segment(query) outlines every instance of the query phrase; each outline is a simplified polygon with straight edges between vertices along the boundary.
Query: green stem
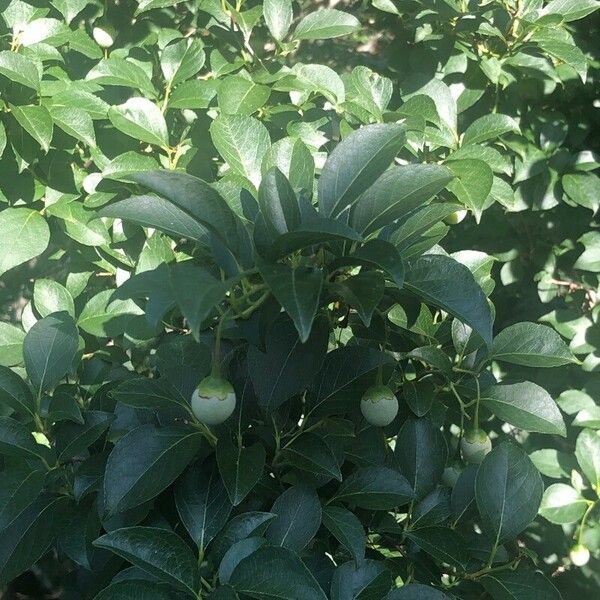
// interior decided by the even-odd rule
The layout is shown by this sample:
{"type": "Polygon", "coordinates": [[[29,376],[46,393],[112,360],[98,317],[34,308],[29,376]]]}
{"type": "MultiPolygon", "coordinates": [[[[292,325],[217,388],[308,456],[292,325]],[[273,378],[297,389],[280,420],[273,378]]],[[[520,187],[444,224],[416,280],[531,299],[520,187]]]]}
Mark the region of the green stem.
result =
{"type": "Polygon", "coordinates": [[[474,429],[479,430],[479,414],[480,396],[481,398],[480,390],[480,386],[479,382],[478,377],[474,377],[475,381],[477,390],[477,397],[475,405],[473,424],[474,425],[474,429]]]}
{"type": "Polygon", "coordinates": [[[579,527],[577,539],[577,543],[581,545],[583,541],[583,536],[585,529],[585,525],[588,517],[591,512],[596,505],[596,501],[589,501],[589,504],[583,516],[579,527]]]}
{"type": "Polygon", "coordinates": [[[220,318],[217,326],[215,332],[215,340],[212,358],[212,362],[211,375],[216,378],[220,378],[221,374],[220,365],[221,343],[221,338],[222,324],[224,319],[220,318]]]}

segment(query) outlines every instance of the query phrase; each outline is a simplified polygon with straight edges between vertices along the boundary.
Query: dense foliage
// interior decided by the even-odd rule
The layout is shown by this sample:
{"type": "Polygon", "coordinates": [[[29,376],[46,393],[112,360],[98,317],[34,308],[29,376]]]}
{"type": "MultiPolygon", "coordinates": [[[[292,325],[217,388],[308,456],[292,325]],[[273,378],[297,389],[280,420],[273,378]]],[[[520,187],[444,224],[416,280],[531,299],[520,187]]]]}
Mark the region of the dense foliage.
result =
{"type": "Polygon", "coordinates": [[[284,0],[123,0],[0,0],[0,590],[9,598],[121,599],[395,600],[596,598],[600,580],[600,361],[599,314],[600,232],[594,218],[600,204],[597,107],[599,54],[596,0],[382,0],[330,3],[284,0]]]}

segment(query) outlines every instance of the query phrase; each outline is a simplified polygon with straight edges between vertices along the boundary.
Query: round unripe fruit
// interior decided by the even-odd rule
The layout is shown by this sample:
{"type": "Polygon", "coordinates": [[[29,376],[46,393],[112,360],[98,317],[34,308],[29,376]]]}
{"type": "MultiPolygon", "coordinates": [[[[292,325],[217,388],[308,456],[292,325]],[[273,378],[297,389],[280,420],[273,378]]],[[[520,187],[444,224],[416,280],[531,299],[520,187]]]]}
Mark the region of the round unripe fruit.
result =
{"type": "Polygon", "coordinates": [[[96,21],[92,30],[92,34],[93,38],[100,47],[106,49],[110,48],[114,43],[116,36],[116,31],[109,23],[103,20],[96,21]]]}
{"type": "Polygon", "coordinates": [[[372,425],[377,426],[385,426],[390,424],[394,419],[398,412],[398,401],[392,390],[386,386],[381,385],[370,387],[362,397],[360,405],[361,411],[366,421],[372,425]]]}
{"type": "Polygon", "coordinates": [[[473,464],[480,464],[484,458],[492,449],[492,443],[488,435],[481,429],[467,431],[461,440],[461,451],[463,459],[467,462],[473,464]]]}
{"type": "Polygon", "coordinates": [[[585,566],[588,562],[590,557],[590,553],[588,549],[585,545],[581,544],[576,544],[571,548],[569,556],[572,563],[576,566],[580,567],[585,566]]]}
{"type": "Polygon", "coordinates": [[[198,385],[192,396],[191,403],[193,413],[200,421],[208,425],[217,425],[222,423],[232,415],[236,405],[236,397],[235,392],[231,384],[227,381],[218,377],[208,376],[198,385]]]}
{"type": "Polygon", "coordinates": [[[444,218],[445,223],[452,225],[457,224],[463,221],[467,214],[467,210],[458,210],[444,218]]]}

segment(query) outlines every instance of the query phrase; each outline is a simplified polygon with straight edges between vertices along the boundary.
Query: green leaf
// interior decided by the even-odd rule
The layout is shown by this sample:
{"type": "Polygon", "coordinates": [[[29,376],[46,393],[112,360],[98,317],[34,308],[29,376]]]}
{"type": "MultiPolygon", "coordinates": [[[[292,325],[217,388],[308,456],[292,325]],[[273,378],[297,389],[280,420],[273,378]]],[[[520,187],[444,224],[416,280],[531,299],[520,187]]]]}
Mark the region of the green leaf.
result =
{"type": "Polygon", "coordinates": [[[467,129],[464,134],[462,142],[464,145],[471,144],[478,144],[490,140],[495,140],[499,137],[509,132],[520,133],[519,127],[515,120],[507,115],[493,113],[479,118],[472,122],[467,129]]]}
{"type": "Polygon", "coordinates": [[[303,344],[308,340],[319,303],[324,277],[323,272],[319,269],[304,267],[293,269],[278,263],[271,264],[261,261],[258,265],[261,275],[275,297],[293,321],[303,344]]]}
{"type": "Polygon", "coordinates": [[[138,526],[114,530],[102,536],[93,542],[96,547],[108,550],[116,554],[155,577],[177,589],[195,596],[199,585],[199,575],[197,561],[190,548],[179,536],[172,532],[163,528],[138,526]]]}
{"type": "Polygon", "coordinates": [[[498,544],[514,539],[535,519],[541,502],[544,486],[539,473],[525,452],[518,445],[508,442],[504,442],[497,446],[485,457],[478,470],[475,485],[476,502],[481,518],[481,523],[484,530],[498,544]]]}
{"type": "Polygon", "coordinates": [[[162,51],[160,62],[162,71],[165,78],[169,85],[173,87],[195,76],[205,64],[205,53],[203,49],[204,45],[201,39],[196,39],[187,37],[168,44],[162,51]]]}
{"type": "Polygon", "coordinates": [[[35,323],[25,336],[23,348],[24,358],[27,373],[37,395],[40,396],[42,392],[53,388],[71,368],[79,346],[79,339],[77,327],[72,317],[65,312],[58,312],[43,318],[35,323]]]}
{"type": "Polygon", "coordinates": [[[162,589],[153,582],[140,581],[120,581],[112,584],[100,591],[100,593],[94,597],[94,600],[170,600],[172,596],[168,589],[162,589]]]}
{"type": "Polygon", "coordinates": [[[586,82],[587,76],[588,62],[586,56],[580,48],[573,43],[558,41],[552,37],[538,36],[537,41],[541,49],[557,59],[572,67],[576,71],[584,84],[586,82]]]}
{"type": "Polygon", "coordinates": [[[372,316],[376,308],[383,296],[385,289],[385,280],[383,275],[377,271],[363,271],[342,281],[331,284],[329,289],[357,312],[366,327],[370,326],[372,316]]]}
{"type": "Polygon", "coordinates": [[[35,403],[31,391],[22,378],[10,369],[0,365],[0,402],[4,405],[9,407],[19,413],[33,416],[35,413],[35,403]]]}
{"type": "Polygon", "coordinates": [[[197,430],[185,427],[170,426],[161,428],[148,424],[135,428],[119,439],[108,458],[104,483],[104,510],[107,515],[112,515],[143,503],[154,498],[174,481],[186,467],[200,447],[202,436],[197,430]]]}
{"type": "Polygon", "coordinates": [[[402,166],[394,166],[383,173],[369,189],[368,194],[363,195],[353,207],[351,217],[351,223],[355,229],[365,235],[372,233],[401,217],[408,215],[411,211],[427,202],[443,189],[454,178],[452,173],[446,166],[434,164],[411,164],[402,166]]]}
{"type": "Polygon", "coordinates": [[[580,173],[568,173],[563,176],[561,181],[564,190],[571,200],[577,204],[596,212],[600,206],[600,178],[593,173],[588,172],[580,173]]]}
{"type": "Polygon", "coordinates": [[[404,286],[405,269],[404,263],[397,249],[390,242],[377,238],[368,241],[354,252],[350,255],[341,257],[334,262],[332,266],[356,265],[360,265],[379,268],[388,274],[399,290],[404,286]]]}
{"type": "Polygon", "coordinates": [[[263,15],[267,26],[271,34],[277,41],[281,41],[287,34],[293,19],[293,9],[291,0],[264,0],[263,5],[263,15]]]}
{"type": "Polygon", "coordinates": [[[92,117],[83,109],[71,106],[67,107],[51,105],[49,111],[52,119],[57,126],[71,136],[89,146],[96,147],[96,140],[94,127],[92,117]]]}
{"type": "Polygon", "coordinates": [[[36,310],[43,318],[52,313],[63,311],[74,317],[75,315],[74,301],[70,293],[64,286],[57,282],[49,279],[39,279],[35,281],[33,297],[36,310]]]}
{"type": "Polygon", "coordinates": [[[152,97],[156,97],[156,91],[153,84],[144,70],[139,66],[131,61],[120,58],[111,58],[100,60],[86,75],[86,80],[105,85],[120,86],[136,88],[142,92],[146,93],[152,97]]]}
{"type": "Polygon", "coordinates": [[[11,113],[19,124],[31,137],[37,141],[45,152],[49,151],[53,133],[53,120],[47,108],[43,106],[31,105],[21,106],[9,105],[11,109],[11,113]]]}
{"type": "Polygon", "coordinates": [[[287,178],[276,166],[267,171],[262,180],[258,192],[258,202],[267,227],[273,235],[282,235],[299,227],[301,223],[301,215],[298,200],[287,178]]]}
{"type": "Polygon", "coordinates": [[[392,574],[380,560],[367,559],[357,566],[352,560],[337,567],[333,574],[331,586],[331,600],[359,600],[363,598],[380,598],[390,589],[392,582],[392,574]]]}
{"type": "Polygon", "coordinates": [[[360,28],[360,23],[356,17],[342,11],[335,9],[320,9],[305,16],[300,22],[296,28],[294,34],[294,39],[305,40],[312,40],[333,38],[347,35],[356,31],[360,28]]]}
{"type": "Polygon", "coordinates": [[[111,300],[114,290],[104,290],[92,297],[83,308],[78,318],[77,325],[85,332],[98,337],[115,337],[123,333],[133,316],[143,314],[143,311],[131,300],[111,300]]]}
{"type": "Polygon", "coordinates": [[[447,163],[448,168],[453,172],[456,178],[449,183],[447,187],[449,191],[453,193],[459,201],[473,211],[478,222],[480,218],[493,185],[493,172],[486,162],[476,159],[462,159],[460,160],[452,160],[447,163]]]}
{"type": "Polygon", "coordinates": [[[545,325],[524,322],[510,326],[500,332],[494,339],[489,359],[499,360],[515,364],[532,367],[554,367],[576,362],[575,358],[564,341],[554,329],[545,325]]]}
{"type": "Polygon", "coordinates": [[[286,137],[277,141],[268,149],[263,158],[262,165],[262,171],[263,175],[268,172],[271,168],[276,167],[285,175],[294,190],[299,191],[303,191],[309,195],[312,195],[315,165],[313,157],[309,149],[300,138],[286,137]]]}
{"type": "Polygon", "coordinates": [[[46,473],[41,470],[35,470],[31,471],[29,467],[21,468],[16,467],[3,469],[3,485],[0,491],[0,531],[2,531],[25,509],[38,497],[43,489],[46,477],[46,473]]]}
{"type": "Polygon", "coordinates": [[[561,594],[547,578],[542,573],[522,567],[514,571],[511,570],[499,571],[487,574],[481,578],[481,582],[486,591],[491,595],[494,600],[562,600],[561,594]]]}
{"type": "Polygon", "coordinates": [[[249,537],[238,542],[231,546],[223,558],[219,566],[219,579],[220,583],[224,584],[229,582],[231,575],[239,563],[245,558],[250,555],[262,546],[266,544],[266,539],[259,537],[249,537]]]}
{"type": "Polygon", "coordinates": [[[322,511],[318,496],[314,490],[306,486],[294,486],[289,488],[277,498],[270,512],[276,515],[266,532],[266,538],[273,545],[280,546],[298,552],[304,549],[313,538],[321,525],[322,511]]]}
{"type": "Polygon", "coordinates": [[[353,557],[358,565],[361,563],[365,556],[366,535],[363,527],[357,516],[353,513],[341,507],[333,506],[328,506],[323,509],[323,524],[329,531],[339,542],[353,557]]]}
{"type": "Polygon", "coordinates": [[[541,473],[547,477],[558,479],[567,478],[571,475],[572,470],[576,468],[576,462],[574,456],[565,452],[550,448],[533,451],[529,456],[536,467],[541,473]]]}
{"type": "Polygon", "coordinates": [[[326,353],[329,331],[326,321],[319,319],[315,321],[309,339],[303,344],[300,340],[294,324],[289,318],[281,316],[271,324],[265,340],[266,352],[262,352],[253,346],[249,349],[247,357],[250,376],[260,406],[269,413],[275,410],[291,397],[307,388],[315,374],[319,371],[326,353]]]}
{"type": "MultiPolygon", "coordinates": [[[[362,241],[360,235],[347,225],[337,219],[310,216],[308,220],[301,223],[296,230],[279,235],[263,252],[270,258],[276,259],[308,247],[313,246],[348,240],[355,241],[362,241]]],[[[393,259],[386,262],[393,263],[393,259]]]]}
{"type": "Polygon", "coordinates": [[[175,490],[175,498],[178,514],[190,536],[199,548],[205,549],[227,523],[232,507],[225,487],[219,475],[216,463],[212,460],[201,464],[197,463],[191,467],[177,483],[175,490]]]}
{"type": "Polygon", "coordinates": [[[595,272],[600,272],[600,233],[595,231],[591,231],[586,233],[579,238],[578,242],[584,245],[585,249],[574,264],[574,268],[595,272]]]}
{"type": "Polygon", "coordinates": [[[381,365],[386,366],[395,361],[387,354],[365,346],[345,346],[334,350],[326,355],[323,365],[311,386],[311,393],[309,397],[311,412],[327,411],[328,406],[334,402],[338,396],[343,400],[343,413],[347,407],[347,398],[353,385],[374,371],[381,365]]]}
{"type": "Polygon", "coordinates": [[[101,437],[114,420],[114,415],[107,412],[91,410],[84,411],[84,424],[69,422],[61,423],[57,428],[56,432],[57,436],[56,447],[59,462],[63,462],[82,453],[101,437]]]}
{"type": "Polygon", "coordinates": [[[40,91],[40,82],[41,78],[39,69],[34,62],[21,54],[10,51],[0,51],[0,74],[6,77],[10,80],[30,88],[38,92],[40,91]]]}
{"type": "Polygon", "coordinates": [[[134,97],[129,99],[123,104],[111,107],[108,112],[108,117],[115,128],[138,140],[164,148],[169,147],[169,136],[165,119],[159,108],[150,100],[140,97],[134,97]]]}
{"type": "Polygon", "coordinates": [[[146,377],[134,377],[119,384],[110,394],[116,401],[130,406],[142,408],[149,408],[166,409],[178,406],[189,412],[190,408],[189,401],[182,397],[179,391],[174,387],[165,379],[150,379],[146,377]]]}
{"type": "Polygon", "coordinates": [[[43,555],[51,544],[69,500],[65,496],[53,497],[44,494],[35,500],[12,521],[2,532],[3,542],[0,546],[0,586],[4,587],[19,575],[35,564],[43,555]]]}
{"type": "Polygon", "coordinates": [[[342,478],[338,461],[333,451],[327,443],[318,435],[311,432],[307,432],[294,439],[284,450],[285,458],[295,467],[308,472],[327,477],[332,477],[341,482],[342,478]]]}
{"type": "Polygon", "coordinates": [[[47,448],[37,443],[35,439],[27,427],[18,421],[9,417],[0,417],[0,454],[16,457],[29,458],[41,458],[45,460],[47,448]]]}
{"type": "Polygon", "coordinates": [[[256,83],[246,76],[236,74],[223,79],[218,88],[218,104],[222,114],[239,115],[249,116],[255,112],[265,104],[269,98],[270,94],[270,88],[256,83]]]}
{"type": "Polygon", "coordinates": [[[404,286],[407,290],[421,298],[425,301],[441,308],[473,328],[489,346],[492,341],[492,318],[487,299],[468,268],[449,257],[441,255],[425,255],[416,260],[407,271],[404,286]]]}
{"type": "Polygon", "coordinates": [[[217,94],[215,83],[209,80],[194,80],[182,82],[173,92],[169,98],[168,103],[168,108],[173,109],[207,109],[211,101],[217,94]]]}
{"type": "Polygon", "coordinates": [[[579,435],[577,439],[575,453],[578,462],[583,472],[596,491],[600,490],[600,434],[596,431],[589,429],[584,429],[579,435]]]}
{"type": "Polygon", "coordinates": [[[14,267],[40,255],[47,248],[50,238],[50,230],[45,220],[38,212],[25,208],[6,208],[0,212],[0,226],[3,242],[8,249],[0,253],[0,276],[14,267]]]}
{"type": "Polygon", "coordinates": [[[446,563],[459,569],[465,571],[469,562],[469,558],[466,542],[459,533],[446,527],[436,526],[430,526],[408,531],[406,536],[424,551],[439,561],[446,563]]]}
{"type": "Polygon", "coordinates": [[[363,127],[355,131],[341,141],[329,156],[321,172],[318,187],[319,205],[321,212],[327,216],[337,216],[354,203],[382,174],[389,166],[406,141],[405,131],[403,125],[393,124],[377,124],[363,127]]]}
{"type": "Polygon", "coordinates": [[[435,588],[421,584],[416,583],[412,583],[391,591],[385,598],[385,600],[450,600],[450,597],[435,588]]]}
{"type": "Polygon", "coordinates": [[[408,481],[414,493],[417,500],[421,499],[437,485],[440,480],[447,462],[448,452],[445,440],[440,430],[427,418],[421,418],[417,419],[409,418],[403,425],[398,434],[394,452],[395,464],[408,481]]]}
{"type": "Polygon", "coordinates": [[[260,548],[248,557],[241,561],[231,575],[230,584],[240,593],[258,600],[287,600],[297,597],[298,591],[302,589],[302,600],[326,600],[327,597],[311,573],[295,553],[284,547],[272,547],[266,546],[260,548]]]}
{"type": "Polygon", "coordinates": [[[248,447],[242,447],[241,443],[233,444],[227,435],[219,439],[216,451],[216,456],[220,474],[232,504],[236,506],[242,502],[259,481],[263,475],[266,459],[266,453],[263,445],[258,442],[248,447]]]}
{"type": "Polygon", "coordinates": [[[549,521],[556,524],[567,524],[577,522],[583,515],[588,507],[588,503],[586,499],[582,497],[580,493],[571,486],[561,483],[550,485],[545,491],[540,506],[539,513],[549,521]]]}
{"type": "Polygon", "coordinates": [[[543,14],[558,14],[564,21],[568,22],[580,19],[592,13],[600,8],[600,3],[596,0],[553,0],[544,7],[543,14]]]}
{"type": "Polygon", "coordinates": [[[414,493],[405,477],[395,470],[385,467],[367,467],[359,469],[344,479],[336,494],[335,499],[350,503],[361,508],[373,510],[389,510],[408,503],[414,499],[414,493]]]}
{"type": "Polygon", "coordinates": [[[198,339],[205,320],[215,311],[215,307],[221,302],[227,292],[232,286],[232,280],[219,281],[205,270],[190,263],[183,262],[176,265],[171,271],[170,277],[172,290],[182,313],[190,325],[193,335],[198,339]]]}
{"type": "Polygon", "coordinates": [[[257,188],[261,178],[261,166],[262,160],[270,145],[270,139],[268,131],[262,123],[252,117],[241,115],[222,115],[213,121],[210,127],[211,138],[220,155],[226,161],[233,171],[247,178],[257,188]]]}
{"type": "Polygon", "coordinates": [[[525,381],[520,383],[495,385],[490,387],[483,392],[481,400],[484,406],[501,419],[525,431],[566,436],[566,429],[562,415],[556,403],[544,388],[534,383],[525,381]]]}
{"type": "Polygon", "coordinates": [[[0,322],[0,366],[8,367],[20,364],[23,360],[23,354],[22,350],[25,333],[20,327],[4,322],[0,322]]]}

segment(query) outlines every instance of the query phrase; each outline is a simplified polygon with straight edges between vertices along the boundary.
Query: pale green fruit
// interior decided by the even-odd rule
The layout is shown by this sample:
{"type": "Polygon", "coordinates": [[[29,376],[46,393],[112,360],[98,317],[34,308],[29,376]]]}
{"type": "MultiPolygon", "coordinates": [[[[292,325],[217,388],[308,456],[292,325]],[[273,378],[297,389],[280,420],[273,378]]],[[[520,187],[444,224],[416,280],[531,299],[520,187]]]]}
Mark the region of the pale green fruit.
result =
{"type": "Polygon", "coordinates": [[[572,563],[576,566],[580,567],[585,566],[588,562],[590,558],[590,553],[588,549],[585,545],[581,544],[576,544],[571,548],[569,556],[572,563]]]}
{"type": "Polygon", "coordinates": [[[444,218],[445,223],[452,225],[457,224],[463,221],[467,214],[467,210],[458,210],[444,218]]]}
{"type": "Polygon", "coordinates": [[[398,413],[398,401],[392,390],[388,386],[373,386],[366,391],[361,400],[360,407],[365,420],[372,425],[377,426],[385,426],[391,423],[398,413]]]}
{"type": "Polygon", "coordinates": [[[200,382],[193,394],[191,400],[192,410],[198,420],[208,425],[217,425],[222,423],[232,415],[236,405],[236,397],[235,392],[231,384],[227,380],[211,376],[209,376],[200,382]]]}
{"type": "Polygon", "coordinates": [[[96,21],[92,30],[92,34],[93,38],[100,47],[106,49],[110,48],[114,43],[116,36],[116,30],[106,21],[102,19],[96,21]]]}
{"type": "Polygon", "coordinates": [[[473,464],[480,464],[484,458],[492,449],[492,443],[488,435],[481,429],[467,431],[461,440],[461,451],[463,459],[467,462],[473,464]]]}

